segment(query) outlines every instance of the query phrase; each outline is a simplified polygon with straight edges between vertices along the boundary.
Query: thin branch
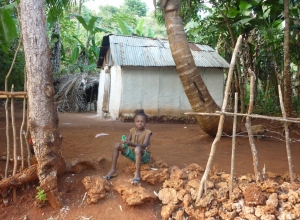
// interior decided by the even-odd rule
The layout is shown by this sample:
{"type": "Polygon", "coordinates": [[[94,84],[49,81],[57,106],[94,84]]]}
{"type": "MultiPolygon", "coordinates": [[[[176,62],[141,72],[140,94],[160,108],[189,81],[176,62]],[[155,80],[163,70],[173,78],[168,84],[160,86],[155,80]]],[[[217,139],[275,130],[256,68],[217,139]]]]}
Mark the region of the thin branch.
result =
{"type": "Polygon", "coordinates": [[[259,118],[264,119],[275,120],[285,122],[300,123],[300,118],[288,118],[284,119],[279,117],[267,116],[260,115],[254,114],[248,115],[250,114],[239,113],[235,113],[225,112],[217,111],[214,113],[209,113],[191,112],[187,112],[183,114],[190,115],[204,115],[219,116],[223,114],[227,116],[235,116],[233,115],[242,116],[246,116],[244,117],[251,116],[253,118],[259,118]]]}
{"type": "MultiPolygon", "coordinates": [[[[289,141],[290,142],[289,134],[289,130],[287,122],[284,122],[285,136],[286,142],[286,146],[288,162],[290,175],[291,183],[295,182],[294,181],[294,175],[293,170],[292,159],[290,147],[289,141]]],[[[283,101],[281,90],[281,88],[279,84],[278,86],[279,95],[280,105],[281,109],[283,118],[286,118],[286,114],[284,106],[283,101]]]]}
{"type": "MultiPolygon", "coordinates": [[[[231,164],[231,169],[230,186],[230,196],[232,197],[233,188],[234,174],[235,155],[236,139],[236,129],[237,117],[235,114],[233,124],[232,142],[232,147],[231,164]]],[[[238,94],[236,91],[235,96],[235,101],[234,112],[237,113],[238,107],[238,94]]]]}
{"type": "Polygon", "coordinates": [[[254,100],[254,91],[255,81],[256,77],[254,73],[250,68],[248,71],[250,75],[250,100],[248,110],[248,115],[250,115],[246,117],[246,122],[245,126],[246,126],[248,132],[248,136],[252,154],[253,163],[254,171],[256,178],[256,180],[260,180],[260,175],[258,163],[258,159],[256,147],[254,141],[251,125],[251,116],[253,108],[254,100]]]}

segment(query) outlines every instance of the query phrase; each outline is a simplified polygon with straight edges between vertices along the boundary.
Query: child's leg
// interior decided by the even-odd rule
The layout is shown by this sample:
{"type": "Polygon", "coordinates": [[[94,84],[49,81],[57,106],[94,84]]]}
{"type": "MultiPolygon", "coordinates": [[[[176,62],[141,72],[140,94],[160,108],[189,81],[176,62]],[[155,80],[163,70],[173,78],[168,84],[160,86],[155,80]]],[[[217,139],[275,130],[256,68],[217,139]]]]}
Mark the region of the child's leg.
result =
{"type": "Polygon", "coordinates": [[[125,151],[125,150],[122,145],[121,143],[116,143],[114,147],[113,148],[112,159],[112,163],[111,168],[109,172],[106,176],[104,176],[105,179],[109,179],[115,176],[116,176],[116,167],[117,161],[119,154],[120,150],[123,154],[125,151]]]}
{"type": "Polygon", "coordinates": [[[136,185],[137,184],[139,183],[141,178],[140,176],[140,172],[142,160],[142,156],[144,153],[144,149],[139,146],[136,146],[135,149],[135,154],[136,166],[136,170],[135,175],[133,179],[132,184],[136,185]]]}

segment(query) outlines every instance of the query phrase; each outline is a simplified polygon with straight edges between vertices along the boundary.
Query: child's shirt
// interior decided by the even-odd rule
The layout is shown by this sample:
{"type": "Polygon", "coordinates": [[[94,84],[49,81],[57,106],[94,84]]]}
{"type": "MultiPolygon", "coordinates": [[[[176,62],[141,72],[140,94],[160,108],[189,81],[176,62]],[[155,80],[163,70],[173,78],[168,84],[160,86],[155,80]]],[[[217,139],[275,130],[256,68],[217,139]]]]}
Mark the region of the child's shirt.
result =
{"type": "MultiPolygon", "coordinates": [[[[134,126],[134,128],[130,129],[130,133],[132,138],[131,142],[135,143],[136,144],[143,144],[145,139],[148,134],[152,135],[152,131],[149,131],[151,130],[145,128],[143,132],[139,134],[137,134],[137,130],[134,126]]],[[[145,149],[149,154],[151,153],[150,148],[150,139],[148,145],[145,149]]]]}

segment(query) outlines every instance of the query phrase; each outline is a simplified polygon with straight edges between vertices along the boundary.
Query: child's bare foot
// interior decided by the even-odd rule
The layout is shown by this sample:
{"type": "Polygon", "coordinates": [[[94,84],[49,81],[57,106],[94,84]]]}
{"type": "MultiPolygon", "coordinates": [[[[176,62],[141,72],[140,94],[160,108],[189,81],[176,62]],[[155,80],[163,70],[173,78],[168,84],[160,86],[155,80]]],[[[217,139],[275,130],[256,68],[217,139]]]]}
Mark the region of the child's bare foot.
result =
{"type": "Polygon", "coordinates": [[[116,171],[110,171],[107,175],[103,176],[104,179],[109,180],[117,176],[118,175],[114,172],[116,171]]]}

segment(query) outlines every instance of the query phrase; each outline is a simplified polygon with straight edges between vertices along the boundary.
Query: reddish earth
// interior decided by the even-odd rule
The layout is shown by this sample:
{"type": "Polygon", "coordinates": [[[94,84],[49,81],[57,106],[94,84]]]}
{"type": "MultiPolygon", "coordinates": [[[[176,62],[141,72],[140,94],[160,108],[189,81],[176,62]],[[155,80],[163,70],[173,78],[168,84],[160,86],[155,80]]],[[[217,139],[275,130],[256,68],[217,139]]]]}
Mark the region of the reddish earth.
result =
{"type": "MultiPolygon", "coordinates": [[[[110,167],[112,145],[121,139],[122,134],[127,134],[134,123],[124,123],[117,121],[100,119],[95,113],[59,113],[59,125],[63,140],[62,146],[65,159],[69,161],[75,158],[83,158],[90,159],[103,157],[107,160],[102,163],[102,170],[86,169],[77,174],[65,174],[59,178],[59,190],[63,200],[64,208],[54,211],[48,203],[40,209],[34,206],[36,191],[35,187],[38,186],[38,181],[18,189],[18,201],[14,204],[11,191],[5,198],[0,200],[0,219],[92,219],[160,219],[161,205],[159,200],[153,203],[149,202],[132,208],[124,203],[120,195],[111,188],[104,199],[100,200],[97,204],[87,205],[83,199],[85,192],[82,180],[86,175],[104,175],[108,172],[110,167]],[[100,133],[107,133],[109,136],[94,137],[100,133]]],[[[165,162],[171,167],[175,165],[182,169],[192,163],[196,163],[205,168],[209,156],[211,145],[214,139],[204,133],[197,124],[168,124],[148,123],[147,128],[152,130],[154,134],[151,139],[152,156],[157,160],[161,160],[165,162]]],[[[264,124],[267,130],[264,137],[255,139],[255,143],[258,153],[260,170],[265,164],[269,172],[284,174],[288,172],[288,167],[283,129],[281,124],[273,121],[261,120],[253,120],[252,124],[264,124]]],[[[236,139],[236,164],[235,168],[236,176],[253,173],[252,158],[248,137],[244,134],[236,139]]],[[[230,166],[232,139],[227,137],[222,137],[215,153],[213,164],[230,174],[230,166]]],[[[292,138],[291,149],[295,173],[300,173],[300,151],[299,147],[300,135],[300,129],[295,126],[289,133],[292,138]]],[[[0,111],[0,154],[6,155],[5,122],[5,112],[1,106],[0,111]]],[[[118,165],[118,176],[110,181],[113,185],[117,180],[130,181],[133,175],[124,173],[122,168],[129,163],[127,159],[120,155],[118,165]]],[[[152,186],[142,181],[141,185],[149,190],[158,192],[161,188],[161,184],[152,186]]],[[[21,112],[17,112],[17,134],[19,134],[19,127],[21,123],[21,112]]],[[[5,162],[0,161],[0,175],[4,174],[5,162]]]]}

